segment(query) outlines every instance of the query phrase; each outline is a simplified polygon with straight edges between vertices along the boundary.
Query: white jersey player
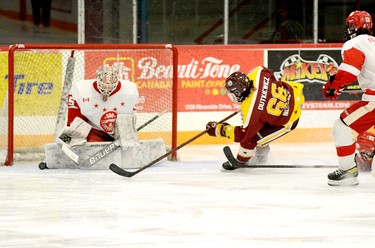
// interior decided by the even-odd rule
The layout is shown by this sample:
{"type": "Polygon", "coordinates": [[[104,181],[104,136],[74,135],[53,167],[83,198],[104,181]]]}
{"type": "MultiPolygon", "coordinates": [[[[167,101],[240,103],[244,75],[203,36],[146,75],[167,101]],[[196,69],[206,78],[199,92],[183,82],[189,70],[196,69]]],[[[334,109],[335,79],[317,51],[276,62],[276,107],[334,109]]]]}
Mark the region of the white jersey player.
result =
{"type": "Polygon", "coordinates": [[[90,124],[93,127],[87,137],[87,142],[102,141],[113,141],[114,129],[116,123],[116,119],[119,114],[133,114],[139,98],[139,94],[135,84],[132,82],[118,79],[118,71],[115,66],[103,65],[97,70],[96,79],[79,81],[73,84],[71,91],[68,97],[68,111],[67,124],[69,127],[76,117],[79,117],[90,124]]]}
{"type": "Polygon", "coordinates": [[[138,136],[136,128],[136,122],[135,109],[139,99],[139,94],[135,84],[132,82],[118,79],[118,71],[116,66],[103,65],[96,71],[96,79],[79,81],[73,84],[68,97],[68,111],[67,126],[59,136],[55,143],[47,144],[45,148],[46,160],[38,165],[40,169],[64,168],[107,169],[111,163],[115,163],[125,168],[138,168],[146,164],[165,153],[166,149],[163,139],[158,139],[138,140],[138,136]],[[121,149],[113,149],[115,142],[121,149]]]}
{"type": "Polygon", "coordinates": [[[355,103],[340,114],[340,118],[335,121],[333,127],[333,136],[337,152],[339,169],[328,175],[328,184],[332,186],[341,185],[358,185],[358,168],[355,162],[355,152],[356,148],[353,130],[360,134],[371,128],[375,123],[375,39],[372,28],[373,24],[370,14],[364,11],[354,11],[346,19],[347,40],[344,44],[341,51],[343,60],[336,75],[331,77],[329,81],[323,86],[323,94],[326,98],[335,99],[340,95],[345,85],[350,84],[357,80],[363,92],[362,100],[355,103]]]}

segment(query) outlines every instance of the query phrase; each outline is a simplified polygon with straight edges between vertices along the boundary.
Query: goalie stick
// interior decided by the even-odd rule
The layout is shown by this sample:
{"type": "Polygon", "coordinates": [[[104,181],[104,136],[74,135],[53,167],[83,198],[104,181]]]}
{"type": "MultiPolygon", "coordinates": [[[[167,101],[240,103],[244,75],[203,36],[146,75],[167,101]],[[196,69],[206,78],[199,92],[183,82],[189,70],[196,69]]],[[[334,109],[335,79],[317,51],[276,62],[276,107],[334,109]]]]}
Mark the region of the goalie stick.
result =
{"type": "MultiPolygon", "coordinates": [[[[110,170],[117,174],[121,176],[127,177],[131,177],[150,167],[180,149],[198,138],[207,133],[208,129],[207,129],[188,140],[171,150],[165,154],[154,160],[148,164],[134,171],[130,172],[123,169],[113,163],[109,166],[110,170]]],[[[234,116],[241,111],[239,110],[231,114],[219,122],[217,123],[222,123],[226,121],[234,116]]]]}
{"type": "Polygon", "coordinates": [[[57,120],[55,131],[55,136],[53,137],[58,137],[63,128],[65,124],[66,115],[67,109],[68,104],[67,103],[68,99],[67,98],[72,85],[75,63],[74,50],[72,50],[67,62],[64,80],[64,83],[61,98],[57,120]]]}
{"type": "Polygon", "coordinates": [[[229,146],[225,146],[223,149],[224,154],[228,160],[228,161],[231,165],[231,167],[222,167],[226,170],[234,170],[242,168],[254,168],[252,169],[259,168],[335,168],[338,166],[326,165],[248,165],[240,163],[237,160],[234,156],[229,146]]]}
{"type": "MultiPolygon", "coordinates": [[[[121,145],[119,140],[116,140],[104,147],[99,151],[87,159],[80,163],[77,160],[79,167],[80,168],[87,168],[91,167],[98,162],[111,153],[118,149],[121,145]]],[[[137,132],[141,130],[157,119],[169,111],[166,108],[165,110],[155,116],[137,128],[137,132]]]]}
{"type": "MultiPolygon", "coordinates": [[[[73,79],[75,63],[74,50],[72,50],[67,62],[65,74],[63,87],[60,104],[58,113],[56,126],[55,130],[54,137],[58,137],[63,129],[64,125],[65,125],[67,108],[68,104],[67,105],[68,100],[67,98],[71,88],[73,79]]],[[[74,161],[78,160],[78,155],[73,152],[66,144],[62,144],[62,151],[70,158],[74,161]]],[[[41,169],[41,164],[39,166],[41,169]]],[[[45,164],[45,168],[47,168],[45,164]]]]}
{"type": "MultiPolygon", "coordinates": [[[[65,144],[62,145],[62,149],[65,154],[75,162],[78,166],[78,168],[85,169],[91,167],[98,162],[122,146],[118,140],[116,140],[111,143],[105,146],[100,150],[85,160],[80,159],[79,155],[75,153],[65,144]]],[[[141,130],[157,119],[169,111],[166,109],[160,113],[156,115],[146,122],[139,127],[137,128],[137,132],[141,130]]],[[[39,165],[39,169],[43,170],[48,168],[45,162],[41,162],[39,165]]]]}

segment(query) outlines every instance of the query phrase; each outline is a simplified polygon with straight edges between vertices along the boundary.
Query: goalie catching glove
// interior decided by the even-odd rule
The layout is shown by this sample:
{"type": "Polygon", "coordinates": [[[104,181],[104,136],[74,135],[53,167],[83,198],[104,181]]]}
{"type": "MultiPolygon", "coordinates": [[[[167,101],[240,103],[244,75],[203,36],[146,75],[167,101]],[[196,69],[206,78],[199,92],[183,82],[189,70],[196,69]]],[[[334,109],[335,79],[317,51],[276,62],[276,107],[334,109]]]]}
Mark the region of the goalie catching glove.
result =
{"type": "Polygon", "coordinates": [[[66,127],[59,136],[57,143],[64,143],[70,147],[73,146],[77,146],[85,144],[87,140],[87,137],[91,129],[91,125],[82,119],[78,117],[76,117],[70,126],[66,127]]]}
{"type": "Polygon", "coordinates": [[[212,122],[208,122],[206,126],[207,133],[211,136],[218,137],[226,137],[226,126],[230,126],[229,125],[228,123],[220,123],[220,124],[216,122],[210,121],[212,122]]]}

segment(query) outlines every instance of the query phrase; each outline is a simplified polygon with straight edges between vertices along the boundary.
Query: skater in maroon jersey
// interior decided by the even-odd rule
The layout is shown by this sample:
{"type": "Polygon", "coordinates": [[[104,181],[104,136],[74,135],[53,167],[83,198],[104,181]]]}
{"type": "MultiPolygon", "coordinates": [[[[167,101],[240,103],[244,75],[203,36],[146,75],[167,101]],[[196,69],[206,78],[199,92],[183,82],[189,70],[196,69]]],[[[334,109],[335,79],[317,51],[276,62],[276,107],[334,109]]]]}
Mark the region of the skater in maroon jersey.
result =
{"type": "MultiPolygon", "coordinates": [[[[247,74],[240,72],[236,72],[230,75],[226,80],[225,84],[228,96],[233,101],[241,104],[241,111],[243,123],[242,126],[233,126],[227,123],[218,124],[214,121],[209,122],[206,126],[209,136],[222,137],[226,137],[240,144],[237,156],[237,162],[244,165],[252,165],[261,164],[266,162],[270,150],[269,143],[288,133],[296,127],[302,111],[302,105],[304,101],[303,90],[303,84],[292,82],[276,81],[271,71],[263,66],[258,66],[247,74]]],[[[223,168],[227,170],[235,169],[229,161],[223,163],[223,168]]]]}

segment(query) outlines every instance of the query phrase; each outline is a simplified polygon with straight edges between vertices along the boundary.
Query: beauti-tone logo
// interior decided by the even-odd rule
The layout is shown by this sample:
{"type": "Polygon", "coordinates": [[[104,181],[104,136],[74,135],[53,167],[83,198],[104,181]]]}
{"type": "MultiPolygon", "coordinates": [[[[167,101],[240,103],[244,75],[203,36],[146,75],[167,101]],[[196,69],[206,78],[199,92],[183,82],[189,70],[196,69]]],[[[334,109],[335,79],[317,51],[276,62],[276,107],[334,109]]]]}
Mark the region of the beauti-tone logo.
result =
{"type": "Polygon", "coordinates": [[[311,61],[305,60],[296,54],[289,57],[282,62],[280,67],[280,71],[273,73],[277,80],[286,81],[290,81],[310,83],[321,83],[323,84],[329,80],[329,76],[336,74],[338,69],[338,65],[336,61],[331,57],[327,55],[323,54],[319,55],[316,61],[311,61]]]}
{"type": "Polygon", "coordinates": [[[240,65],[236,64],[224,63],[223,59],[218,59],[214,57],[203,57],[200,61],[194,58],[187,64],[179,65],[179,77],[181,80],[181,88],[185,88],[189,89],[198,88],[204,89],[204,94],[207,95],[217,96],[218,95],[226,95],[225,84],[225,79],[231,74],[236,71],[240,71],[240,65]]]}

